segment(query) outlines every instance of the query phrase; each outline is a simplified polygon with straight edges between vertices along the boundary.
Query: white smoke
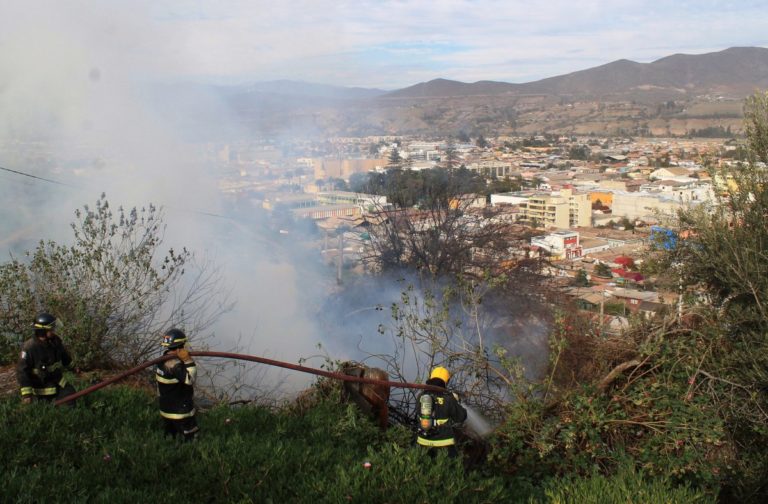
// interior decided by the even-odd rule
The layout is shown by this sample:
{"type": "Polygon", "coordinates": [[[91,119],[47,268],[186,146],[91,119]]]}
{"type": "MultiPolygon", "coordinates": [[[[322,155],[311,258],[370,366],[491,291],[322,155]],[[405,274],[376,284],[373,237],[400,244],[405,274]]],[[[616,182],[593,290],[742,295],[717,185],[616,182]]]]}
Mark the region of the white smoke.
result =
{"type": "MultiPolygon", "coordinates": [[[[75,210],[96,201],[103,192],[113,206],[140,207],[152,203],[165,208],[165,247],[188,247],[199,258],[209,259],[221,268],[223,288],[237,304],[211,330],[210,349],[240,350],[294,362],[313,351],[317,338],[299,293],[307,291],[305,283],[315,281],[311,276],[301,277],[287,255],[276,253],[256,226],[221,217],[224,202],[216,184],[221,174],[208,154],[209,145],[189,143],[174,113],[189,114],[188,110],[160,110],[154,89],[164,89],[164,97],[174,96],[175,72],[193,73],[193,69],[183,68],[188,56],[181,52],[170,58],[166,51],[180,42],[166,40],[152,19],[151,2],[117,3],[69,2],[3,2],[0,17],[0,166],[62,183],[56,184],[7,172],[0,173],[0,196],[3,202],[3,254],[31,248],[41,238],[69,242],[75,210]]],[[[198,119],[212,128],[237,129],[236,122],[225,108],[217,107],[218,97],[201,94],[194,101],[207,104],[194,110],[208,114],[198,119]]],[[[289,378],[297,387],[311,378],[289,378]]],[[[283,381],[282,373],[270,380],[283,381]]]]}
{"type": "MultiPolygon", "coordinates": [[[[5,0],[0,8],[0,166],[58,182],[53,183],[0,171],[1,252],[19,253],[45,238],[67,243],[75,209],[94,202],[105,192],[111,204],[129,207],[153,203],[166,209],[165,245],[177,249],[184,245],[200,258],[210,259],[221,267],[223,287],[237,304],[211,328],[211,350],[238,350],[292,362],[317,352],[316,343],[322,343],[331,359],[361,358],[371,353],[387,352],[389,344],[377,336],[377,327],[389,320],[389,310],[375,310],[397,300],[404,285],[386,280],[372,288],[333,298],[336,304],[327,303],[334,271],[317,265],[310,255],[271,233],[255,216],[231,218],[217,184],[222,175],[211,144],[189,138],[247,138],[248,134],[209,86],[190,86],[181,79],[195,75],[203,43],[167,33],[153,9],[156,2],[25,1],[5,0]],[[315,316],[323,311],[323,322],[318,325],[315,316]],[[194,55],[185,48],[195,47],[194,55]]],[[[532,359],[541,359],[540,345],[546,329],[523,321],[518,340],[521,354],[529,351],[532,359]]],[[[258,378],[273,385],[285,382],[295,390],[313,378],[279,372],[258,378]]],[[[300,135],[297,130],[277,131],[284,138],[300,135]]]]}

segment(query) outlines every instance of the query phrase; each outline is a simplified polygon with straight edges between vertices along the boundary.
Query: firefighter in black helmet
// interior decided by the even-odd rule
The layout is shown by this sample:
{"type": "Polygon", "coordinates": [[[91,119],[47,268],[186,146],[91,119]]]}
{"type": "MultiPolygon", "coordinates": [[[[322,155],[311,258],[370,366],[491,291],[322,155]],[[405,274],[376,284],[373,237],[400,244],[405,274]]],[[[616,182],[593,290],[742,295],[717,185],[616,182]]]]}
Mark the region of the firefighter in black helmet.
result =
{"type": "Polygon", "coordinates": [[[417,405],[419,412],[419,428],[417,436],[417,444],[429,449],[429,453],[432,457],[440,450],[445,450],[450,457],[454,457],[458,454],[455,444],[454,427],[463,423],[467,417],[467,410],[459,403],[458,395],[447,390],[447,384],[450,379],[450,372],[441,365],[433,369],[426,384],[438,387],[443,390],[437,391],[425,391],[419,395],[417,405]]]}
{"type": "Polygon", "coordinates": [[[72,358],[59,337],[55,332],[56,318],[49,313],[41,312],[36,315],[33,324],[34,335],[23,343],[17,366],[17,380],[19,384],[22,403],[31,403],[33,399],[52,401],[74,393],[74,388],[67,381],[63,374],[63,370],[71,364],[72,358]]]}
{"type": "Polygon", "coordinates": [[[173,355],[174,357],[159,363],[156,368],[156,378],[158,390],[160,414],[163,418],[166,434],[173,436],[180,435],[186,440],[193,440],[199,429],[196,422],[193,396],[196,373],[196,366],[186,347],[187,337],[181,330],[173,328],[165,333],[161,344],[165,349],[163,355],[173,355]]]}

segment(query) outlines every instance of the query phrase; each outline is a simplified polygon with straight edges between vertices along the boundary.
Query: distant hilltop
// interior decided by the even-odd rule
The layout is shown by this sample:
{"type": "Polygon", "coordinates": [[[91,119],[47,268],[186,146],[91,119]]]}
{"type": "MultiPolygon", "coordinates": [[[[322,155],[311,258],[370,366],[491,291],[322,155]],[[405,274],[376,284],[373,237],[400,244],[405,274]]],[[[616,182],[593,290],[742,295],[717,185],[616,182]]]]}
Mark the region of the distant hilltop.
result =
{"type": "Polygon", "coordinates": [[[759,47],[734,47],[722,51],[698,55],[677,54],[665,57],[650,63],[639,63],[624,59],[588,69],[522,84],[487,81],[465,83],[443,79],[437,79],[388,93],[383,96],[394,98],[407,98],[517,94],[543,94],[579,96],[598,98],[608,95],[667,91],[678,97],[692,93],[723,92],[727,93],[746,94],[757,88],[768,88],[768,49],[759,47]]]}
{"type": "MultiPolygon", "coordinates": [[[[179,104],[206,103],[195,97],[215,95],[244,127],[240,129],[249,134],[288,136],[443,135],[464,132],[475,135],[524,135],[537,133],[656,136],[739,133],[741,129],[743,98],[757,90],[768,88],[768,49],[760,47],[736,47],[717,52],[697,55],[675,54],[646,64],[623,59],[588,69],[526,83],[483,81],[468,83],[444,79],[436,79],[393,91],[325,85],[294,81],[270,81],[237,86],[178,87],[166,88],[157,104],[178,120],[179,104]]],[[[199,121],[200,114],[190,111],[188,124],[209,129],[209,135],[221,124],[199,121]]]]}

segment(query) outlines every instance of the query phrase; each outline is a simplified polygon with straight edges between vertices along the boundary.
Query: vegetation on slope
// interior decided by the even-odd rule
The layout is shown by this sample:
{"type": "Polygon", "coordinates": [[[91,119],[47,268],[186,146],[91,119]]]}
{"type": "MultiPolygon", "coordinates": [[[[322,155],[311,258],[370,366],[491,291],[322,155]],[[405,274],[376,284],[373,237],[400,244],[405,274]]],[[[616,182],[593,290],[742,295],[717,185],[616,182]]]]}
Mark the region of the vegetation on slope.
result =
{"type": "Polygon", "coordinates": [[[703,502],[706,498],[686,488],[673,488],[666,479],[647,481],[642,474],[627,470],[612,479],[597,475],[586,479],[544,480],[535,483],[509,476],[498,470],[464,471],[460,461],[441,456],[434,460],[412,445],[409,431],[397,427],[383,434],[353,408],[328,397],[305,412],[289,408],[277,411],[254,407],[216,407],[199,415],[202,433],[192,444],[165,438],[152,396],[123,386],[96,393],[72,408],[56,408],[41,403],[26,408],[11,400],[0,401],[0,416],[3,420],[0,432],[0,484],[5,502],[149,502],[157,500],[203,502],[548,502],[625,502],[640,496],[644,502],[703,502]],[[362,464],[371,462],[369,470],[362,464]]]}

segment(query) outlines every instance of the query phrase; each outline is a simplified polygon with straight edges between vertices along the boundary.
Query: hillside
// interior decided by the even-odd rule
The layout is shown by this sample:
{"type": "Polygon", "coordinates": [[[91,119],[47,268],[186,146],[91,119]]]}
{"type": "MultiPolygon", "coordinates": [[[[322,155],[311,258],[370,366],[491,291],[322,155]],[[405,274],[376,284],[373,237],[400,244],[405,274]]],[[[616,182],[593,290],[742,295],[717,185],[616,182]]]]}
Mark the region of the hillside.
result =
{"type": "Polygon", "coordinates": [[[465,83],[441,78],[421,83],[405,88],[387,93],[384,97],[389,98],[428,98],[458,96],[476,96],[506,94],[519,91],[520,87],[519,85],[501,82],[487,81],[480,81],[473,83],[465,83]]]}
{"type": "Polygon", "coordinates": [[[152,396],[125,387],[98,393],[73,408],[51,408],[40,404],[24,408],[14,401],[0,400],[0,447],[4,456],[0,464],[0,484],[5,502],[105,502],[116,503],[164,501],[213,502],[397,502],[410,503],[433,502],[438,494],[440,502],[563,502],[564,497],[582,502],[624,502],[642,495],[648,503],[708,501],[705,496],[683,487],[675,488],[664,478],[645,481],[642,475],[629,471],[612,478],[597,476],[585,479],[543,479],[534,482],[503,473],[490,464],[481,470],[464,471],[460,462],[442,457],[434,461],[421,450],[412,447],[408,430],[391,429],[384,435],[355,411],[330,398],[307,410],[269,410],[262,408],[220,406],[200,414],[201,434],[194,443],[185,444],[164,438],[152,396]]]}
{"type": "Polygon", "coordinates": [[[755,89],[768,87],[768,48],[742,47],[698,55],[675,54],[650,63],[621,60],[592,68],[527,83],[510,83],[487,81],[468,83],[443,79],[437,79],[390,92],[279,82],[228,89],[224,95],[227,106],[251,132],[267,134],[322,136],[335,135],[415,134],[455,134],[460,131],[491,136],[546,132],[564,134],[688,135],[705,128],[718,127],[736,132],[741,128],[741,100],[755,89]]]}
{"type": "Polygon", "coordinates": [[[667,91],[676,95],[716,92],[750,93],[754,88],[768,87],[768,49],[756,47],[731,48],[718,52],[696,55],[676,54],[648,63],[640,63],[624,59],[592,68],[522,84],[482,81],[474,83],[465,83],[443,79],[437,79],[388,93],[386,98],[423,98],[512,94],[578,96],[602,99],[615,94],[636,93],[652,89],[667,91]]]}

